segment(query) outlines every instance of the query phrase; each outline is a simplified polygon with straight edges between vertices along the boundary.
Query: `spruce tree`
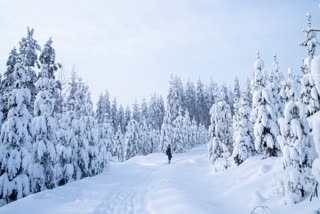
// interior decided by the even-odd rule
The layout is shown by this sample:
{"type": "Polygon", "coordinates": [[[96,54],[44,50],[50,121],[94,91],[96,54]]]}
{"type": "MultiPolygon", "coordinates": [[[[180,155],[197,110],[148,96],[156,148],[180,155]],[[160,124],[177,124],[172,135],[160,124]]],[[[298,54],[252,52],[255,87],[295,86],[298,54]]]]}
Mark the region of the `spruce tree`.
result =
{"type": "Polygon", "coordinates": [[[44,48],[40,56],[41,70],[39,77],[36,83],[37,94],[34,107],[34,117],[32,121],[33,133],[33,160],[32,183],[32,191],[35,192],[41,191],[45,189],[51,189],[55,187],[55,177],[56,153],[57,136],[56,135],[57,129],[56,125],[58,121],[54,118],[55,102],[59,93],[57,87],[57,83],[55,79],[54,72],[59,68],[55,63],[55,53],[52,47],[52,41],[50,38],[44,48]]]}
{"type": "Polygon", "coordinates": [[[272,95],[270,91],[266,86],[266,75],[264,69],[264,64],[260,57],[259,53],[258,51],[257,59],[254,65],[254,73],[253,88],[254,92],[253,95],[252,114],[251,116],[254,123],[255,148],[258,152],[262,152],[266,157],[276,156],[279,150],[279,146],[277,142],[278,130],[277,120],[273,106],[274,101],[272,95]]]}
{"type": "Polygon", "coordinates": [[[118,159],[118,161],[122,161],[121,162],[125,160],[124,151],[124,140],[121,130],[120,126],[117,130],[116,134],[115,135],[115,141],[113,151],[114,157],[115,155],[118,159]]]}
{"type": "Polygon", "coordinates": [[[12,74],[14,81],[12,89],[9,93],[8,102],[8,112],[7,117],[2,126],[0,140],[1,138],[1,157],[0,161],[1,165],[0,182],[0,194],[1,204],[5,204],[21,198],[30,194],[30,184],[32,161],[32,147],[31,124],[32,116],[27,106],[30,106],[31,98],[31,92],[28,86],[31,77],[28,68],[28,62],[23,54],[19,54],[12,74]]]}
{"type": "Polygon", "coordinates": [[[139,125],[137,121],[133,118],[131,118],[127,127],[126,134],[125,133],[124,151],[124,155],[126,160],[127,160],[135,156],[139,153],[139,140],[140,142],[139,135],[140,137],[139,129],[139,125]]]}
{"type": "Polygon", "coordinates": [[[248,96],[250,88],[247,87],[246,90],[242,91],[241,96],[239,102],[238,108],[234,117],[234,133],[233,137],[234,141],[233,146],[233,151],[232,155],[234,160],[237,165],[241,164],[243,161],[252,156],[255,152],[254,146],[253,129],[253,125],[250,119],[251,109],[250,105],[251,101],[249,96],[248,96]]]}
{"type": "Polygon", "coordinates": [[[212,107],[210,111],[211,119],[211,124],[209,129],[210,135],[210,141],[208,146],[209,154],[209,158],[210,162],[214,165],[215,170],[219,171],[227,169],[230,165],[230,161],[229,159],[231,155],[232,147],[232,126],[231,111],[229,106],[226,101],[227,97],[224,89],[222,85],[219,90],[219,95],[218,93],[217,101],[212,107]]]}
{"type": "Polygon", "coordinates": [[[284,118],[279,118],[281,134],[278,138],[281,148],[283,154],[282,161],[284,169],[284,181],[285,199],[287,203],[297,203],[301,201],[311,189],[312,183],[311,171],[312,163],[315,157],[312,137],[310,133],[310,129],[306,118],[304,105],[302,103],[291,100],[286,104],[284,112],[284,118]]]}

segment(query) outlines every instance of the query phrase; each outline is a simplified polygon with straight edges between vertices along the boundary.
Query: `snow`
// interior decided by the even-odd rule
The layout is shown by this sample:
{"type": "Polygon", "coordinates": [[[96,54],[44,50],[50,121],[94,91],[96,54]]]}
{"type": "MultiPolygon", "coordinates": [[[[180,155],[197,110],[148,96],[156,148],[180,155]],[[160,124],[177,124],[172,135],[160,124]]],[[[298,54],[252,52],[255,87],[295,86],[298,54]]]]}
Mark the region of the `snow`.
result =
{"type": "Polygon", "coordinates": [[[207,158],[207,146],[203,145],[186,153],[173,155],[172,165],[168,165],[165,154],[157,153],[146,156],[137,156],[121,163],[112,163],[110,168],[97,176],[85,178],[76,182],[72,182],[57,188],[30,195],[0,208],[0,214],[23,213],[46,213],[50,214],[57,213],[136,213],[142,214],[147,213],[186,213],[230,213],[245,214],[250,213],[257,206],[268,206],[272,214],[294,213],[310,213],[319,208],[320,199],[316,198],[310,203],[308,198],[296,205],[284,205],[282,196],[279,189],[281,185],[282,169],[281,158],[275,157],[264,159],[260,156],[252,157],[244,161],[241,165],[219,173],[213,173],[212,167],[207,158]]]}
{"type": "Polygon", "coordinates": [[[312,61],[311,66],[311,76],[313,80],[318,93],[319,95],[320,93],[320,56],[315,56],[312,61]]]}

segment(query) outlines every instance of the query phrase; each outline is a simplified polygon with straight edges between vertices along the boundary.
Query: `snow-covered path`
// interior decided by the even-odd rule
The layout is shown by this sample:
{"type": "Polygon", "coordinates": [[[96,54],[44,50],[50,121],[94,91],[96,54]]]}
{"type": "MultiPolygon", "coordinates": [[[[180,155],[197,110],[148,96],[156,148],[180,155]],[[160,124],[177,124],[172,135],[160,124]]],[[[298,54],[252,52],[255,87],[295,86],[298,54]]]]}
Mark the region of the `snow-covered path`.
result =
{"type": "Polygon", "coordinates": [[[51,190],[32,195],[0,208],[0,213],[36,213],[75,213],[114,213],[118,214],[173,213],[248,213],[257,205],[266,204],[270,207],[273,213],[308,213],[317,208],[318,200],[314,200],[312,204],[307,201],[294,206],[282,206],[274,189],[274,179],[281,167],[279,158],[263,160],[259,157],[251,158],[239,167],[220,173],[212,173],[208,163],[206,146],[204,145],[184,154],[174,155],[172,165],[167,165],[165,154],[153,154],[146,156],[135,157],[124,163],[115,163],[103,173],[94,177],[88,178],[51,190]]]}

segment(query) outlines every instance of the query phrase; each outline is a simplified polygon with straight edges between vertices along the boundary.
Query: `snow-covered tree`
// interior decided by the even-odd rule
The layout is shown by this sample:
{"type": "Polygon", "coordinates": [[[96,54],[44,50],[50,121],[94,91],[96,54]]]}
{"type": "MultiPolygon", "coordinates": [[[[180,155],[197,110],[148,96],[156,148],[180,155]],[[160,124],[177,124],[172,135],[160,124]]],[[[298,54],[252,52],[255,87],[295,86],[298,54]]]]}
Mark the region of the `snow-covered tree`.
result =
{"type": "Polygon", "coordinates": [[[306,16],[307,20],[307,29],[304,30],[306,38],[306,40],[299,44],[301,45],[299,46],[306,47],[308,52],[308,56],[304,60],[303,66],[301,67],[302,73],[303,73],[300,82],[301,80],[301,93],[300,98],[301,102],[305,104],[307,107],[307,111],[306,113],[308,117],[314,114],[318,111],[320,110],[320,104],[319,106],[320,98],[320,97],[315,85],[314,79],[312,78],[311,71],[311,64],[312,60],[315,56],[316,48],[319,43],[316,38],[316,32],[320,30],[318,30],[312,27],[311,19],[311,15],[307,14],[306,16]]]}
{"type": "Polygon", "coordinates": [[[57,83],[54,77],[54,73],[58,68],[55,64],[55,55],[54,50],[52,47],[52,41],[50,38],[40,56],[41,70],[39,77],[36,83],[37,94],[34,106],[34,117],[32,121],[33,133],[33,159],[32,182],[32,191],[35,192],[41,191],[45,189],[50,189],[56,187],[54,170],[56,162],[56,149],[57,139],[56,135],[57,129],[56,124],[58,123],[54,117],[55,101],[59,93],[57,87],[57,83]]]}
{"type": "Polygon", "coordinates": [[[150,139],[151,143],[150,141],[151,147],[151,153],[155,152],[159,152],[160,141],[161,135],[161,130],[155,129],[150,129],[150,139]]]}
{"type": "Polygon", "coordinates": [[[308,117],[314,114],[318,111],[320,110],[320,101],[319,94],[315,86],[315,83],[313,78],[312,77],[310,68],[311,70],[311,65],[307,58],[305,61],[304,65],[302,67],[302,74],[303,72],[300,82],[301,80],[301,86],[300,99],[302,103],[306,105],[307,109],[306,113],[308,117]]]}
{"type": "Polygon", "coordinates": [[[211,124],[209,128],[210,134],[210,141],[208,146],[209,154],[209,158],[212,164],[214,164],[215,170],[219,171],[227,169],[230,165],[229,159],[231,155],[232,149],[232,119],[230,107],[226,101],[227,97],[223,88],[224,87],[220,87],[218,96],[216,102],[212,107],[210,111],[211,119],[211,124]]]}
{"type": "MultiPolygon", "coordinates": [[[[122,133],[125,128],[125,124],[124,126],[125,121],[125,117],[124,110],[122,105],[120,105],[118,110],[117,115],[118,127],[116,128],[121,128],[121,131],[122,133]]],[[[117,131],[119,130],[114,130],[117,131]]]]}
{"type": "Polygon", "coordinates": [[[178,153],[185,152],[189,149],[188,140],[188,133],[186,127],[185,120],[185,116],[182,115],[182,110],[181,107],[178,115],[173,122],[173,134],[171,142],[171,146],[172,152],[178,153]]]}
{"type": "Polygon", "coordinates": [[[236,77],[234,81],[234,84],[232,90],[233,107],[234,114],[236,113],[239,107],[240,106],[238,106],[241,94],[240,90],[240,86],[239,79],[236,77]]]}
{"type": "Polygon", "coordinates": [[[234,160],[237,165],[241,164],[242,162],[253,155],[255,151],[254,146],[253,129],[253,125],[250,119],[251,109],[250,104],[251,102],[248,91],[251,88],[246,88],[246,90],[242,91],[241,96],[239,102],[238,108],[234,117],[234,132],[233,137],[234,141],[233,146],[233,151],[232,155],[234,160]]]}
{"type": "Polygon", "coordinates": [[[104,95],[102,93],[99,97],[96,107],[96,119],[98,124],[101,124],[106,121],[111,121],[111,112],[110,107],[109,94],[107,90],[104,95]]]}
{"type": "Polygon", "coordinates": [[[167,97],[167,106],[166,111],[169,111],[171,118],[170,117],[171,122],[178,116],[180,108],[183,108],[184,106],[184,91],[182,82],[180,78],[176,76],[172,77],[171,77],[168,96],[167,97]]]}
{"type": "Polygon", "coordinates": [[[169,111],[166,111],[162,126],[161,127],[160,142],[159,147],[159,151],[164,152],[166,148],[170,143],[170,146],[173,138],[174,132],[174,130],[173,125],[171,119],[172,117],[169,111]]]}
{"type": "Polygon", "coordinates": [[[312,163],[315,157],[314,150],[314,146],[308,123],[306,119],[305,109],[302,103],[293,101],[289,101],[286,105],[284,111],[284,118],[279,119],[281,134],[278,138],[283,155],[282,159],[284,170],[284,182],[285,198],[287,203],[299,203],[306,195],[306,193],[311,191],[312,182],[311,171],[312,163]]]}
{"type": "Polygon", "coordinates": [[[266,86],[266,77],[264,69],[263,71],[264,63],[260,58],[259,51],[258,53],[257,59],[254,65],[254,73],[253,88],[254,88],[251,120],[254,121],[254,130],[255,144],[255,148],[258,152],[262,152],[267,157],[273,156],[277,156],[279,150],[279,146],[277,142],[278,130],[277,120],[273,106],[274,101],[272,95],[270,91],[266,86]]]}
{"type": "Polygon", "coordinates": [[[19,55],[16,49],[17,48],[13,48],[10,53],[6,64],[7,67],[3,75],[3,77],[1,81],[0,96],[1,94],[1,123],[2,121],[2,120],[6,120],[9,109],[9,99],[11,92],[13,89],[15,80],[14,78],[14,74],[15,66],[18,60],[19,55]]]}
{"type": "MultiPolygon", "coordinates": [[[[279,94],[280,96],[281,103],[285,104],[289,102],[290,101],[297,101],[298,99],[301,100],[300,85],[300,83],[298,78],[296,75],[295,76],[289,67],[288,72],[288,77],[287,79],[282,81],[279,94]]],[[[301,92],[303,91],[302,89],[301,92]]]]}
{"type": "Polygon", "coordinates": [[[196,122],[194,121],[192,121],[192,127],[197,128],[196,133],[196,144],[198,145],[207,144],[205,143],[209,142],[210,138],[209,132],[207,128],[203,125],[201,123],[200,126],[196,127],[196,122]]]}
{"type": "MultiPolygon", "coordinates": [[[[315,150],[317,154],[317,158],[313,163],[312,169],[312,173],[319,186],[320,180],[320,134],[318,130],[319,130],[319,121],[320,121],[319,117],[320,113],[319,112],[315,113],[312,117],[308,118],[312,127],[311,128],[314,141],[315,145],[315,150]]],[[[311,68],[311,72],[312,78],[314,81],[316,88],[318,94],[320,94],[320,56],[318,55],[317,57],[316,55],[312,61],[311,68]]]]}
{"type": "Polygon", "coordinates": [[[72,73],[70,82],[69,83],[69,88],[67,98],[63,104],[62,116],[59,120],[59,126],[57,134],[58,139],[58,143],[56,147],[57,155],[57,163],[55,167],[55,171],[56,181],[57,185],[63,185],[76,179],[77,179],[76,174],[78,155],[78,145],[77,134],[79,134],[75,132],[75,125],[79,124],[77,113],[76,99],[75,95],[78,90],[78,86],[77,77],[76,73],[72,73]]]}
{"type": "Polygon", "coordinates": [[[197,115],[196,120],[198,125],[200,124],[204,124],[207,128],[209,124],[208,113],[209,112],[208,107],[206,102],[204,86],[200,79],[197,83],[196,94],[196,103],[197,115]]]}
{"type": "Polygon", "coordinates": [[[127,128],[127,124],[128,125],[131,118],[131,111],[129,106],[127,106],[125,110],[124,117],[124,121],[123,125],[122,129],[123,127],[122,133],[125,133],[127,128]]]}
{"type": "Polygon", "coordinates": [[[197,96],[196,95],[196,89],[193,83],[189,81],[188,81],[185,88],[185,93],[184,97],[185,99],[184,104],[185,102],[185,108],[189,113],[191,119],[195,119],[196,117],[197,112],[196,101],[197,96]]]}
{"type": "Polygon", "coordinates": [[[121,130],[120,126],[117,130],[116,134],[115,135],[115,141],[113,151],[113,155],[117,157],[118,159],[118,161],[123,161],[125,160],[124,147],[124,140],[121,130]]]}
{"type": "Polygon", "coordinates": [[[27,74],[28,72],[28,78],[26,81],[26,87],[30,90],[31,94],[31,100],[27,107],[31,113],[32,111],[33,113],[34,102],[36,93],[36,89],[35,84],[37,78],[36,71],[33,69],[37,66],[38,68],[39,66],[37,51],[40,51],[40,46],[37,41],[33,38],[34,30],[29,28],[27,30],[27,36],[22,38],[22,39],[19,43],[19,55],[20,57],[23,61],[25,65],[27,74]]]}
{"type": "Polygon", "coordinates": [[[310,13],[306,14],[307,22],[307,28],[302,31],[304,32],[306,37],[305,41],[301,42],[300,45],[301,46],[306,48],[308,52],[308,56],[312,59],[315,56],[316,48],[319,43],[316,38],[316,32],[320,31],[319,30],[312,27],[311,17],[312,19],[312,17],[310,13]]]}
{"type": "Polygon", "coordinates": [[[132,115],[131,115],[134,120],[138,123],[142,122],[141,121],[141,116],[140,107],[136,101],[135,101],[133,105],[132,106],[132,115]]]}
{"type": "Polygon", "coordinates": [[[207,124],[205,124],[205,127],[208,128],[210,124],[210,110],[212,106],[215,102],[217,95],[218,90],[218,86],[216,82],[211,79],[210,79],[209,83],[206,85],[205,92],[205,98],[207,106],[207,124]]]}
{"type": "Polygon", "coordinates": [[[0,177],[0,194],[1,204],[5,204],[23,197],[30,193],[30,179],[32,163],[32,151],[31,120],[32,116],[27,107],[30,105],[31,99],[31,93],[28,84],[31,77],[28,71],[28,65],[26,60],[24,60],[24,55],[20,54],[17,58],[13,73],[14,83],[8,99],[8,112],[7,117],[2,126],[0,138],[1,142],[0,155],[1,170],[0,177]]]}
{"type": "Polygon", "coordinates": [[[125,133],[124,151],[124,155],[126,160],[131,159],[129,158],[136,156],[138,153],[139,155],[139,140],[140,142],[139,135],[140,137],[139,129],[139,125],[137,121],[133,118],[131,118],[127,127],[126,134],[125,133]]]}
{"type": "MultiPolygon", "coordinates": [[[[76,155],[77,146],[77,142],[73,132],[70,128],[72,126],[72,122],[75,116],[75,111],[71,109],[69,110],[63,111],[63,115],[59,121],[59,128],[57,133],[58,143],[56,147],[57,157],[57,163],[55,167],[55,179],[57,185],[63,185],[75,179],[74,175],[75,171],[74,164],[74,158],[76,155]]],[[[71,102],[73,101],[68,101],[71,102]]]]}
{"type": "Polygon", "coordinates": [[[147,123],[147,119],[143,117],[143,118],[141,121],[139,129],[140,136],[139,137],[140,141],[139,142],[139,152],[144,155],[150,154],[152,151],[152,144],[150,133],[150,129],[147,123]]]}
{"type": "Polygon", "coordinates": [[[54,103],[54,107],[53,111],[55,117],[55,114],[59,114],[59,116],[62,112],[62,105],[63,99],[62,99],[60,91],[62,90],[61,83],[61,82],[56,79],[55,74],[58,70],[58,69],[62,67],[60,63],[56,63],[55,59],[56,55],[55,50],[52,46],[53,40],[50,38],[45,44],[40,55],[39,54],[39,59],[41,66],[42,70],[45,69],[47,70],[48,76],[50,82],[48,85],[48,90],[55,102],[54,103]]]}
{"type": "Polygon", "coordinates": [[[281,84],[284,79],[282,74],[279,70],[279,65],[276,54],[273,57],[273,67],[270,71],[268,76],[267,87],[268,88],[270,89],[273,99],[274,102],[273,107],[275,111],[275,115],[277,119],[278,118],[282,117],[283,113],[284,105],[280,96],[281,84]]]}
{"type": "Polygon", "coordinates": [[[164,102],[161,96],[158,97],[154,94],[151,98],[149,102],[148,113],[148,119],[150,126],[151,129],[160,130],[162,125],[165,112],[164,103],[164,102]]]}
{"type": "Polygon", "coordinates": [[[89,166],[89,141],[87,138],[86,127],[85,118],[82,117],[86,115],[85,91],[85,87],[86,87],[80,78],[77,78],[77,85],[76,90],[74,93],[74,102],[73,106],[74,108],[75,116],[72,121],[72,128],[75,139],[77,142],[77,147],[74,153],[73,159],[75,170],[75,179],[77,180],[86,177],[90,175],[89,166]]]}
{"type": "Polygon", "coordinates": [[[80,83],[80,90],[77,92],[80,92],[78,98],[81,103],[82,101],[82,109],[80,118],[80,122],[82,122],[84,126],[83,133],[83,137],[81,140],[83,145],[82,149],[87,149],[88,153],[88,172],[86,172],[86,162],[87,154],[81,154],[87,151],[81,150],[81,146],[78,154],[83,155],[80,160],[80,167],[82,170],[82,176],[91,176],[100,173],[103,169],[104,163],[109,160],[102,160],[99,154],[99,150],[100,148],[98,138],[98,133],[97,126],[93,109],[93,106],[88,86],[80,83]]]}
{"type": "Polygon", "coordinates": [[[117,128],[119,123],[117,119],[118,119],[117,114],[117,101],[115,96],[112,102],[111,109],[111,116],[113,128],[115,131],[117,128]]]}
{"type": "Polygon", "coordinates": [[[114,135],[114,131],[112,122],[112,118],[110,114],[110,109],[109,96],[107,92],[106,91],[105,95],[99,97],[98,103],[97,104],[96,115],[96,119],[98,127],[98,138],[100,150],[99,152],[102,166],[100,167],[104,168],[108,165],[109,158],[113,151],[114,135]]]}

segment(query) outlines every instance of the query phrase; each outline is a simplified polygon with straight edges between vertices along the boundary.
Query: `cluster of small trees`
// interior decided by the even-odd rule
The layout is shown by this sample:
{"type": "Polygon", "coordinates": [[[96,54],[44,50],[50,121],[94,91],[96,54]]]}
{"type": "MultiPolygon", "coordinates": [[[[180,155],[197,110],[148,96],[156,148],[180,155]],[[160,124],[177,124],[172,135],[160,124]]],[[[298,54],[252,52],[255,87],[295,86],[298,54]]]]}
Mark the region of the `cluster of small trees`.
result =
{"type": "Polygon", "coordinates": [[[320,109],[320,92],[319,88],[320,62],[320,56],[315,56],[317,44],[316,35],[317,30],[311,26],[311,16],[307,15],[308,28],[304,31],[307,39],[299,45],[307,48],[308,54],[301,67],[301,73],[294,75],[289,68],[287,80],[279,70],[278,59],[274,55],[272,68],[268,70],[264,69],[264,63],[258,51],[257,58],[254,64],[254,74],[251,83],[247,83],[243,90],[239,90],[239,83],[235,82],[233,93],[233,98],[236,100],[233,105],[228,104],[227,94],[224,86],[220,87],[217,101],[211,108],[211,118],[209,150],[209,157],[216,170],[225,170],[234,163],[238,165],[251,156],[258,154],[263,154],[265,158],[282,155],[284,174],[283,180],[286,203],[296,203],[302,200],[312,189],[319,180],[319,160],[315,161],[317,151],[319,156],[320,152],[315,150],[315,144],[319,144],[318,140],[312,137],[317,131],[318,127],[310,127],[311,121],[320,119],[320,117],[315,117],[320,109]]]}

